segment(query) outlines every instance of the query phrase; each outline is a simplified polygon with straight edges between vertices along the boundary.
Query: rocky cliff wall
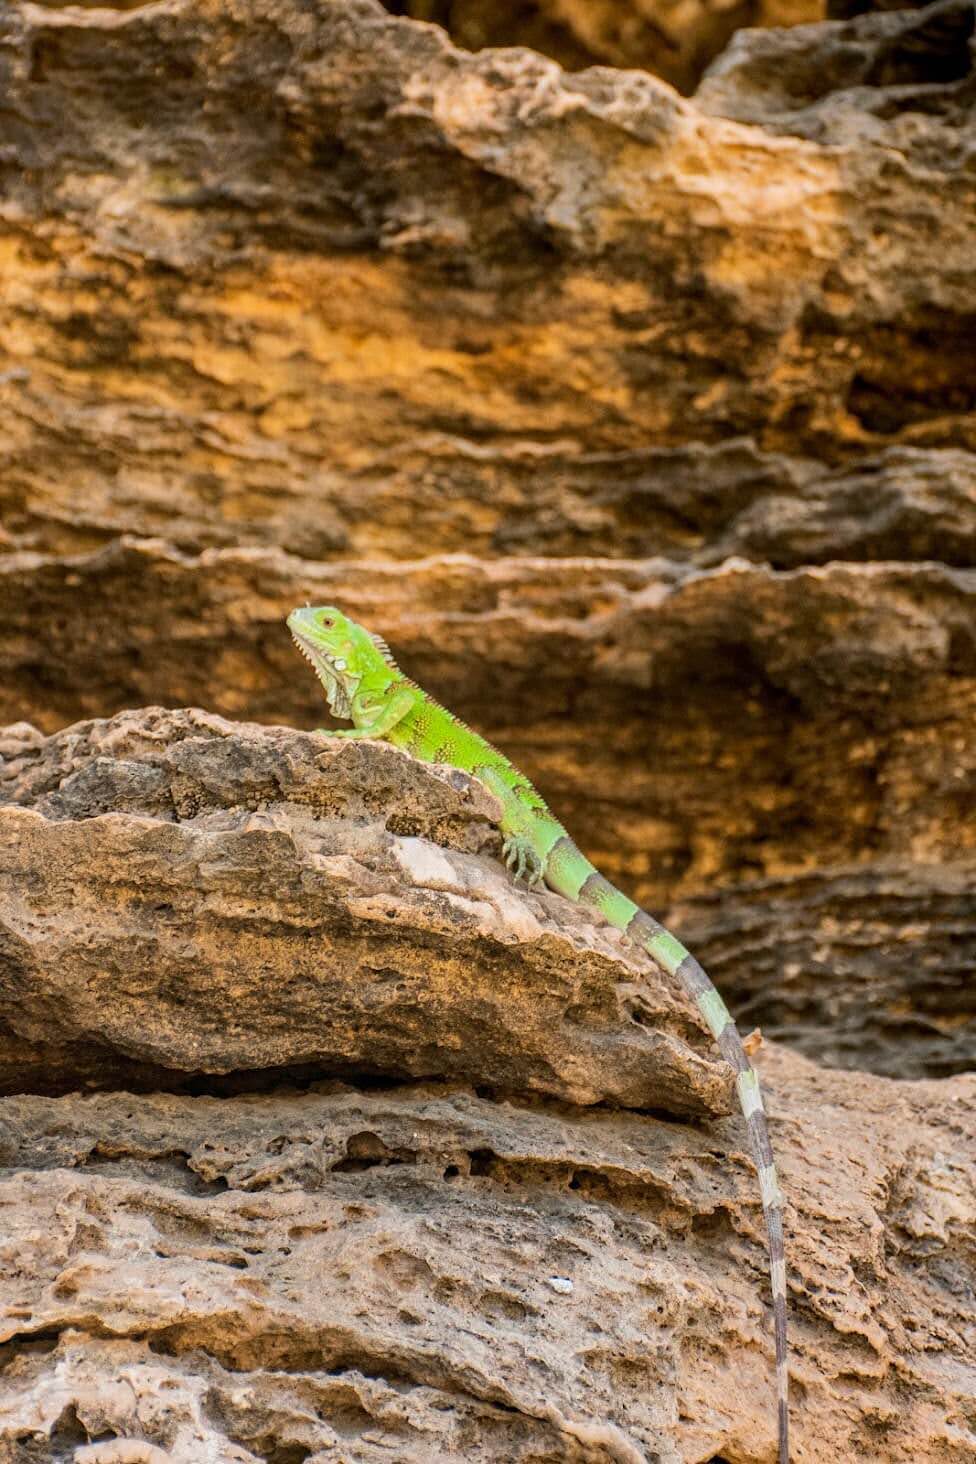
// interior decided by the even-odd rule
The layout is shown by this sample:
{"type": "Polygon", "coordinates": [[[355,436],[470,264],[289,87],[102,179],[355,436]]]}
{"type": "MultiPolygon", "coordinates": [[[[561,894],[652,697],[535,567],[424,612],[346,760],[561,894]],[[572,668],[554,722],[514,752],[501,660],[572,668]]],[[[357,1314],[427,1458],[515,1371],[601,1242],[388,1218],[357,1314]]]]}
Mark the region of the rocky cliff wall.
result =
{"type": "Polygon", "coordinates": [[[162,0],[93,8],[22,4],[0,15],[0,684],[1,757],[0,1056],[12,1276],[41,1232],[52,1236],[7,1294],[2,1450],[13,1460],[124,1458],[112,1441],[142,1439],[177,1461],[412,1458],[767,1461],[773,1416],[758,1211],[725,1076],[678,995],[560,903],[514,895],[496,867],[491,800],[378,755],[337,759],[303,735],[325,711],[281,624],[295,602],[334,599],[388,637],[408,670],[521,763],[599,866],[683,933],[748,1028],[757,1023],[788,1195],[799,1461],[968,1460],[974,1455],[971,1268],[976,911],[976,335],[973,5],[955,0],[906,9],[740,10],[564,3],[479,8],[345,0],[162,0]]]}
{"type": "MultiPolygon", "coordinates": [[[[431,1459],[621,1464],[772,1460],[775,1420],[762,1215],[741,1117],[728,1117],[730,1076],[677,988],[560,897],[515,890],[498,860],[493,801],[466,776],[432,773],[388,747],[326,746],[308,735],[156,709],[76,726],[46,740],[14,728],[6,736],[0,831],[0,1197],[3,1213],[0,1455],[11,1460],[70,1459],[82,1464],[431,1459]]],[[[819,1068],[783,1047],[759,1051],[787,1207],[796,1460],[958,1461],[971,1457],[976,1166],[976,1077],[910,1083],[819,1068]]]]}
{"type": "Polygon", "coordinates": [[[147,702],[203,705],[228,715],[317,724],[316,689],[293,660],[279,619],[303,598],[336,597],[393,640],[408,668],[524,764],[593,856],[639,897],[683,921],[730,990],[769,1029],[828,1059],[920,1074],[959,1070],[976,1049],[972,1004],[956,978],[971,956],[974,808],[974,338],[971,6],[958,1],[788,29],[742,32],[687,101],[651,75],[606,69],[569,73],[531,50],[459,51],[440,28],[390,16],[370,0],[305,9],[277,0],[166,3],[115,10],[24,8],[5,17],[4,402],[2,713],[45,728],[147,702]]]}

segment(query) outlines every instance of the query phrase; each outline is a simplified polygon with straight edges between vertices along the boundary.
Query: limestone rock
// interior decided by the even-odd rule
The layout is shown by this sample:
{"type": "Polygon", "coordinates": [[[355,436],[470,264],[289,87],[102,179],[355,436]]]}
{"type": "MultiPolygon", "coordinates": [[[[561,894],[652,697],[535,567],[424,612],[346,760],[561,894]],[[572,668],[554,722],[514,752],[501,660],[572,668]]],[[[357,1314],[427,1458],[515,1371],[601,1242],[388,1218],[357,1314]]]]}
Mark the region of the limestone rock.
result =
{"type": "MultiPolygon", "coordinates": [[[[514,889],[499,863],[494,801],[466,778],[420,767],[389,749],[332,745],[279,725],[325,718],[316,682],[294,656],[282,618],[303,599],[337,600],[392,641],[406,667],[531,774],[597,863],[693,945],[735,1008],[802,1053],[898,1078],[956,1074],[976,1065],[976,397],[972,6],[830,0],[830,23],[739,32],[692,95],[609,65],[571,73],[528,49],[464,51],[512,37],[549,51],[656,70],[688,89],[746,7],[711,0],[165,0],[63,8],[27,3],[0,12],[0,1464],[234,1464],[427,1460],[766,1464],[774,1456],[772,1367],[762,1224],[728,1077],[683,997],[604,927],[551,897],[514,889]]],[[[787,1202],[796,1464],[968,1464],[974,1456],[976,1093],[972,1076],[898,1082],[828,1070],[768,1042],[758,1051],[787,1202]]],[[[748,19],[819,20],[819,0],[756,0],[748,19]]]]}
{"type": "MultiPolygon", "coordinates": [[[[824,934],[841,926],[849,880],[874,902],[876,994],[861,1056],[887,1072],[958,1069],[976,1055],[967,995],[952,992],[950,1026],[932,1026],[933,988],[914,993],[910,968],[944,949],[881,894],[897,877],[937,900],[942,865],[954,890],[973,883],[976,496],[972,378],[972,7],[955,1],[809,26],[741,32],[690,99],[650,76],[601,68],[570,74],[527,50],[464,52],[436,27],[393,17],[371,0],[327,0],[308,11],[285,0],[169,1],[129,10],[26,7],[4,14],[1,233],[7,266],[0,338],[3,423],[0,718],[54,728],[136,704],[204,705],[229,716],[315,725],[323,714],[280,629],[280,617],[305,597],[336,598],[386,633],[417,676],[524,764],[593,858],[660,914],[694,912],[718,893],[733,924],[749,924],[766,887],[800,889],[813,870],[824,883],[811,941],[767,923],[758,984],[740,941],[713,948],[730,989],[767,992],[755,1015],[793,1040],[802,1008],[806,1049],[857,1061],[855,1027],[831,1036],[837,996],[850,1015],[865,989],[834,945],[822,995],[824,934]]],[[[973,908],[959,893],[948,916],[965,961],[973,908]]],[[[566,24],[604,34],[595,6],[561,6],[566,24]]]]}
{"type": "MultiPolygon", "coordinates": [[[[439,27],[393,16],[372,0],[168,1],[129,9],[23,6],[2,15],[0,402],[5,432],[0,480],[0,718],[54,728],[136,704],[203,705],[231,717],[318,724],[317,688],[294,659],[279,620],[305,597],[337,599],[387,634],[416,676],[524,764],[592,857],[635,896],[701,939],[721,981],[762,1025],[812,1053],[893,1073],[958,1071],[976,1061],[969,963],[973,926],[976,480],[972,375],[972,5],[955,0],[797,27],[741,31],[688,99],[650,75],[599,68],[570,73],[527,49],[463,51],[439,27]],[[863,960],[842,943],[869,939],[863,960]]],[[[600,6],[546,1],[545,10],[602,60],[621,61],[640,4],[615,6],[616,34],[600,6]]]]}
{"type": "Polygon", "coordinates": [[[0,715],[28,716],[48,726],[151,698],[315,726],[327,719],[320,687],[294,652],[282,618],[304,599],[340,603],[390,639],[406,670],[524,766],[598,866],[693,943],[748,1020],[830,1061],[919,1076],[967,1069],[976,1063],[976,1010],[971,972],[976,942],[976,739],[976,575],[933,563],[805,566],[777,571],[740,559],[699,571],[668,561],[433,558],[401,565],[312,565],[272,551],[212,551],[186,557],[161,544],[136,541],[67,560],[16,555],[0,563],[0,612],[9,634],[0,648],[0,715]],[[57,655],[48,661],[34,628],[60,624],[57,655]],[[67,598],[80,608],[66,624],[58,622],[67,598]]]}
{"type": "Polygon", "coordinates": [[[640,556],[696,541],[776,479],[875,470],[891,449],[915,451],[902,481],[937,477],[943,452],[961,453],[971,486],[974,439],[971,249],[976,183],[967,161],[972,119],[971,7],[961,1],[823,25],[742,32],[693,99],[644,74],[595,68],[571,75],[530,50],[462,52],[436,27],[393,18],[372,0],[323,0],[311,10],[290,0],[168,0],[130,10],[10,7],[1,21],[5,95],[0,226],[6,274],[0,374],[6,441],[0,503],[9,546],[61,553],[94,548],[124,532],[167,537],[182,548],[274,543],[304,557],[411,558],[421,552],[602,552],[628,486],[637,511],[624,552],[640,556]]]}
{"type": "MultiPolygon", "coordinates": [[[[287,1459],[526,1461],[765,1461],[773,1458],[773,1391],[761,1221],[739,1119],[698,1128],[605,1109],[575,1110],[543,1099],[495,1104],[459,1085],[402,1086],[382,1093],[335,1085],[225,1098],[166,1094],[7,1098],[3,1105],[4,1264],[0,1277],[4,1364],[0,1379],[0,1450],[5,1458],[65,1457],[89,1440],[144,1440],[177,1463],[287,1459]]],[[[971,1410],[976,1342],[971,1302],[976,1221],[976,1088],[972,1077],[919,1085],[824,1071],[777,1049],[762,1057],[787,1199],[795,1371],[795,1458],[809,1464],[868,1459],[894,1464],[965,1464],[976,1449],[971,1410]]]]}
{"type": "Polygon", "coordinates": [[[617,933],[552,895],[520,895],[499,860],[476,857],[483,846],[497,854],[496,803],[477,782],[451,770],[430,770],[389,747],[333,742],[294,732],[235,726],[203,713],[148,711],[67,729],[42,743],[9,737],[0,825],[0,1077],[6,1090],[126,1081],[165,1083],[191,1075],[291,1071],[383,1077],[458,1077],[506,1092],[544,1092],[577,1104],[605,1102],[699,1114],[728,1111],[730,1081],[688,1003],[617,933]]]}

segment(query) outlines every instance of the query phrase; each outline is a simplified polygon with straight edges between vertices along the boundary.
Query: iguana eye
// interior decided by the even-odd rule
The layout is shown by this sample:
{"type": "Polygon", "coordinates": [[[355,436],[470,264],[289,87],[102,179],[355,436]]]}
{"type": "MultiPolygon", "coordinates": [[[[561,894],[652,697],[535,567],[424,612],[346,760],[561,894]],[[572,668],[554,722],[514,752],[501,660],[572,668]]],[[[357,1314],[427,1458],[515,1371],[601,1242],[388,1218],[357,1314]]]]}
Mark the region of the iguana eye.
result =
{"type": "Polygon", "coordinates": [[[323,617],[320,622],[323,628],[330,629],[334,627],[335,621],[333,617],[323,617]]]}

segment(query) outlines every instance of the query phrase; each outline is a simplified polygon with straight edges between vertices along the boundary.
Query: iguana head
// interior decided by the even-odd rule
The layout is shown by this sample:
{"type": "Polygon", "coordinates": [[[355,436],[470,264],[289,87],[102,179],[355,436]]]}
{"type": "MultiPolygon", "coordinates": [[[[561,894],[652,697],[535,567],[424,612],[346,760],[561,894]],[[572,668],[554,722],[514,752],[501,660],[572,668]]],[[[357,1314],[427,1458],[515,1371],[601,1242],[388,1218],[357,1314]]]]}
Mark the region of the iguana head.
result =
{"type": "Polygon", "coordinates": [[[385,643],[333,606],[306,607],[293,610],[287,619],[288,627],[299,649],[312,665],[324,688],[331,711],[338,718],[349,718],[352,714],[352,699],[364,677],[385,667],[388,675],[391,658],[385,643]]]}

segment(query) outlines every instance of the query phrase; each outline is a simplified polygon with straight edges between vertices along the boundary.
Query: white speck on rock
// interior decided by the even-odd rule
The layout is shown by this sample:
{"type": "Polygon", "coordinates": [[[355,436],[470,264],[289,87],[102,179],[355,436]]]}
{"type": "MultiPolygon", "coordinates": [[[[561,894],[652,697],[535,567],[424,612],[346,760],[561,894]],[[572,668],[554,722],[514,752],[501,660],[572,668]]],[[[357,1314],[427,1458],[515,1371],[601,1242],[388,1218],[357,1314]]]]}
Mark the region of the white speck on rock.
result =
{"type": "Polygon", "coordinates": [[[397,839],[394,846],[394,855],[401,868],[414,884],[439,889],[458,891],[463,887],[458,871],[443,851],[423,838],[403,836],[397,839]]]}

